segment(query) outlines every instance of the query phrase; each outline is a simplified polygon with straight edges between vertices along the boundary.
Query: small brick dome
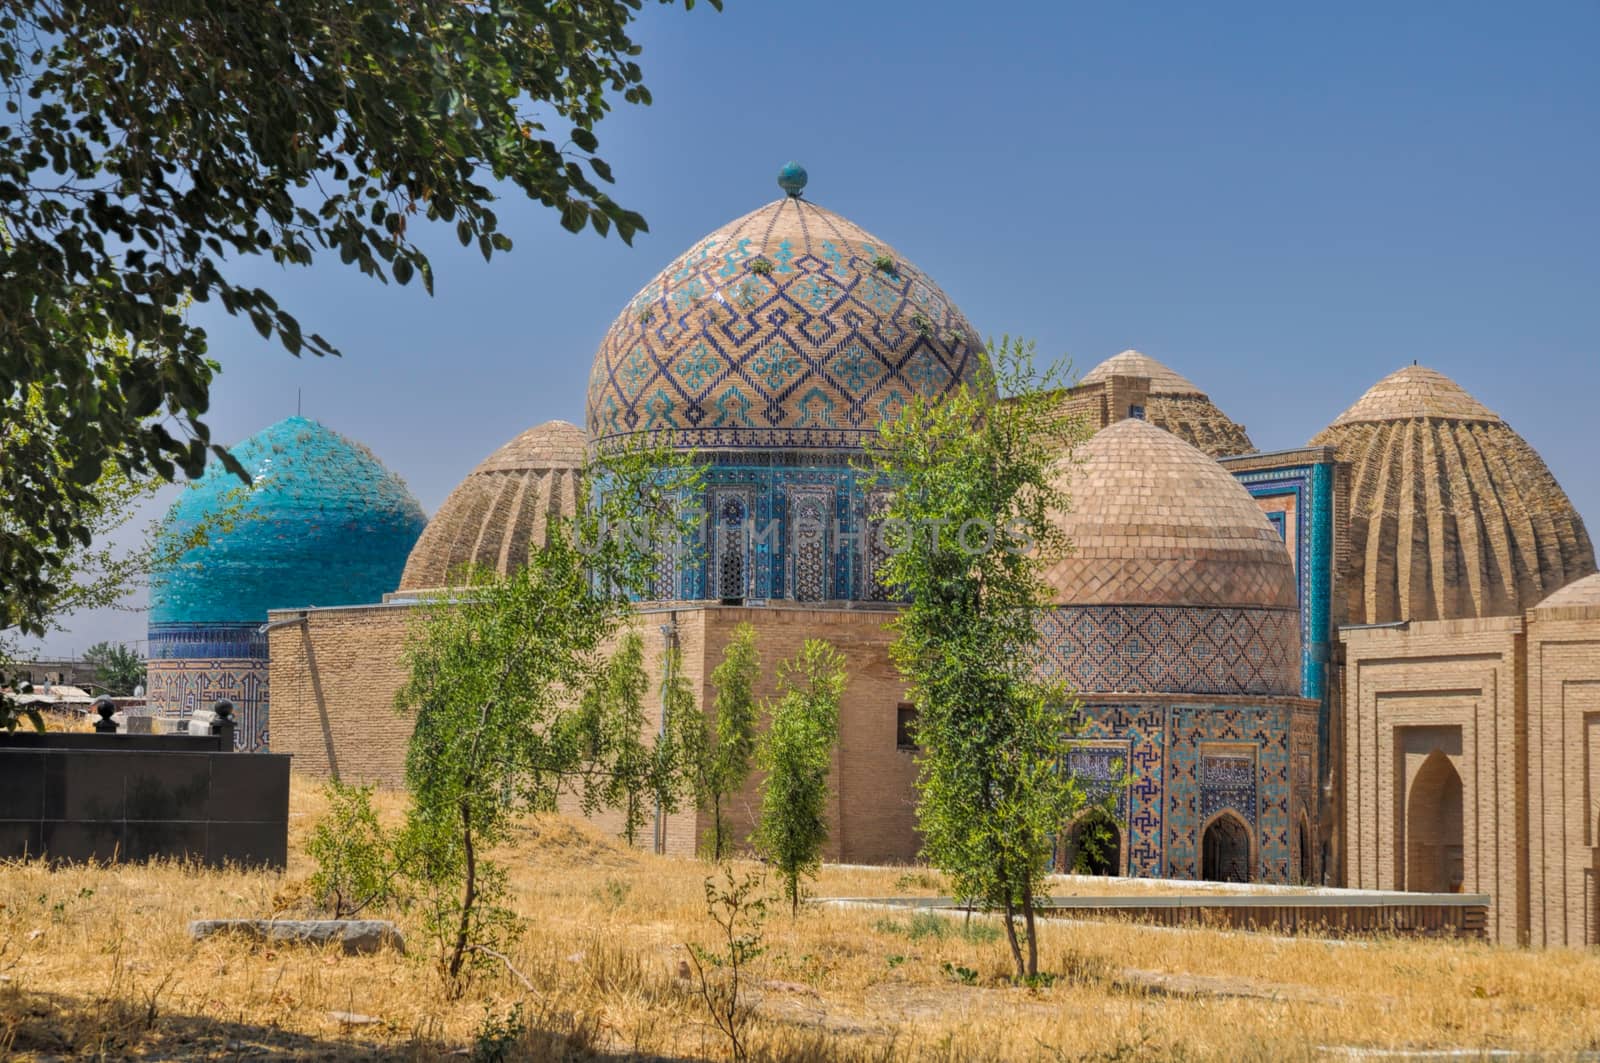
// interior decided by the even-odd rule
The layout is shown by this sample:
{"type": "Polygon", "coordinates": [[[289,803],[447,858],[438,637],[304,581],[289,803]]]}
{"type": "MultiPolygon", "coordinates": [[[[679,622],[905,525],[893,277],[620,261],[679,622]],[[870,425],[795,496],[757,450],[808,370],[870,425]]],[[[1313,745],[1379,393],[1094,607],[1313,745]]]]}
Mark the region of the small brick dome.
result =
{"type": "Polygon", "coordinates": [[[483,566],[505,575],[527,561],[530,551],[545,544],[551,522],[572,515],[576,510],[579,475],[585,460],[585,433],[577,426],[559,419],[528,429],[489,455],[453,490],[426,527],[406,563],[398,591],[434,590],[455,585],[469,566],[483,566]]]}
{"type": "Polygon", "coordinates": [[[1145,413],[1147,421],[1178,436],[1213,458],[1251,453],[1256,450],[1243,427],[1226,416],[1198,386],[1157,360],[1132,348],[1103,361],[1081,379],[1080,385],[1103,383],[1116,376],[1149,378],[1150,388],[1145,413]]]}
{"type": "Polygon", "coordinates": [[[1557,611],[1564,613],[1600,613],[1600,572],[1578,580],[1555,592],[1534,607],[1535,615],[1541,615],[1557,611]]]}
{"type": "Polygon", "coordinates": [[[932,280],[887,244],[840,215],[790,194],[716,230],[692,245],[634,297],[612,324],[595,357],[587,399],[586,427],[597,446],[638,433],[667,444],[704,450],[760,448],[858,449],[912,396],[942,397],[964,382],[988,379],[984,343],[953,302],[932,280]]]}
{"type": "Polygon", "coordinates": [[[1348,568],[1343,575],[1348,623],[1366,623],[1517,615],[1596,569],[1592,543],[1575,508],[1537,452],[1498,416],[1444,374],[1413,364],[1383,378],[1310,442],[1335,447],[1340,460],[1351,464],[1348,568]]]}
{"type": "Polygon", "coordinates": [[[1292,562],[1282,540],[1248,492],[1213,459],[1170,432],[1137,418],[1114,423],[1094,435],[1063,470],[1072,505],[1062,522],[1073,544],[1071,552],[1052,566],[1046,576],[1060,605],[1119,604],[1298,608],[1292,562]]]}

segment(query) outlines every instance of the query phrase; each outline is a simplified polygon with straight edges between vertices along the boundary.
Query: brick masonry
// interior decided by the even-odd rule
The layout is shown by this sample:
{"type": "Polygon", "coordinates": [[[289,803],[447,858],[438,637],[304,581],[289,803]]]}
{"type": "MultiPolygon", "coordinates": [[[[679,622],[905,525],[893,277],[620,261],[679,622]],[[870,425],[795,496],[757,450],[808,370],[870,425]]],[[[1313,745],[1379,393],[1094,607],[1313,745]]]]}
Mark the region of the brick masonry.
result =
{"type": "MultiPolygon", "coordinates": [[[[699,703],[706,706],[713,695],[709,678],[740,621],[754,625],[762,663],[758,697],[775,695],[777,662],[795,656],[807,638],[825,638],[845,655],[849,677],[841,709],[841,732],[832,783],[832,828],[826,858],[854,862],[905,862],[916,855],[913,753],[896,747],[897,707],[905,700],[904,685],[889,659],[888,611],[784,607],[748,608],[699,606],[641,609],[633,621],[643,637],[654,689],[659,689],[665,639],[662,627],[673,629],[699,703]]],[[[274,613],[270,649],[274,694],[273,751],[293,753],[297,773],[395,787],[402,784],[410,721],[392,707],[405,677],[403,653],[408,627],[422,615],[417,606],[396,602],[387,605],[274,613]]],[[[665,817],[659,846],[668,853],[690,854],[711,821],[691,810],[665,817]]],[[[759,802],[758,779],[730,802],[728,816],[734,838],[743,841],[753,829],[759,802]]],[[[602,828],[616,830],[619,824],[614,812],[593,817],[602,828]]],[[[655,845],[656,835],[648,829],[640,845],[655,845]]],[[[567,800],[563,810],[576,813],[576,803],[567,800]]]]}
{"type": "Polygon", "coordinates": [[[1488,933],[1503,943],[1523,940],[1528,911],[1526,825],[1527,815],[1524,670],[1526,637],[1521,616],[1414,623],[1407,628],[1347,629],[1342,633],[1346,653],[1343,778],[1347,887],[1373,889],[1438,889],[1492,895],[1488,933]],[[1460,787],[1458,820],[1450,790],[1460,787]]]}

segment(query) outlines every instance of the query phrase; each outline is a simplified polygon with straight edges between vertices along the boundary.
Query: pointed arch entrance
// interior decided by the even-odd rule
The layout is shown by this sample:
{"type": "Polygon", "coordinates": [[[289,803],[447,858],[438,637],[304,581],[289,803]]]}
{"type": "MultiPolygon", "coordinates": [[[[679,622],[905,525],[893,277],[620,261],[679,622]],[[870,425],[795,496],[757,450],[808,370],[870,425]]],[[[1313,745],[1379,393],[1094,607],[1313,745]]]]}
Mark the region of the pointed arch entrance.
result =
{"type": "Polygon", "coordinates": [[[1206,827],[1202,836],[1202,878],[1209,881],[1232,882],[1250,882],[1251,848],[1249,829],[1240,816],[1230,811],[1225,811],[1218,814],[1206,827]]]}
{"type": "Polygon", "coordinates": [[[1123,874],[1121,832],[1114,817],[1103,809],[1094,809],[1076,820],[1067,832],[1058,854],[1057,870],[1065,873],[1102,876],[1113,876],[1123,874]]]}
{"type": "Polygon", "coordinates": [[[1462,781],[1448,755],[1436,749],[1426,758],[1413,779],[1406,807],[1406,889],[1411,892],[1460,892],[1464,879],[1464,790],[1462,781]]]}

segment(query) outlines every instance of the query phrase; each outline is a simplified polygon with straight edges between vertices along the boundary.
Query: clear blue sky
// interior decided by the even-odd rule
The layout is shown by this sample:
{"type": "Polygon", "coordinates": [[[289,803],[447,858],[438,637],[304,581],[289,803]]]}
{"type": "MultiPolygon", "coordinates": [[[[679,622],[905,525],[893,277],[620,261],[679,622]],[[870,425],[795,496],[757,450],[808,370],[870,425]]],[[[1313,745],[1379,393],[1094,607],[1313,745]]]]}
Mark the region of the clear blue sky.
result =
{"type": "MultiPolygon", "coordinates": [[[[601,151],[618,174],[617,199],[645,214],[652,229],[630,249],[614,238],[566,235],[540,207],[508,199],[499,211],[517,248],[487,266],[444,231],[429,234],[438,294],[381,286],[330,259],[310,270],[284,273],[263,262],[246,268],[303,321],[344,349],[343,359],[297,361],[241,323],[201,308],[223,368],[210,419],[215,437],[232,441],[292,412],[302,387],[306,413],[367,444],[407,481],[430,513],[476,461],[525,427],[556,417],[581,423],[590,358],[609,323],[636,290],[696,237],[778,195],[774,174],[791,157],[811,171],[808,198],[850,216],[934,276],[984,334],[1019,333],[1086,368],[1126,347],[1138,347],[1194,380],[1266,450],[1301,445],[1378,378],[1415,358],[1448,374],[1511,422],[1542,454],[1596,532],[1600,532],[1600,465],[1594,460],[1600,366],[1600,4],[1227,4],[946,3],[923,0],[729,0],[724,13],[650,7],[638,29],[654,107],[620,109],[600,127],[601,151]]],[[[100,637],[142,637],[142,616],[86,617],[49,645],[66,650],[100,637]]]]}

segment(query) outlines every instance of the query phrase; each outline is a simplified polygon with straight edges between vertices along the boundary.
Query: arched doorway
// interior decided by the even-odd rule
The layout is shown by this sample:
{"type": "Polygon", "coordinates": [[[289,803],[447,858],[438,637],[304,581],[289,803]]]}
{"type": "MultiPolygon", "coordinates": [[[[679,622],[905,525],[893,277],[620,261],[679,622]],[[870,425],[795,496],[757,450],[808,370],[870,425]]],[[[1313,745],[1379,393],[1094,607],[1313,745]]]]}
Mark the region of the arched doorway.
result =
{"type": "Polygon", "coordinates": [[[1058,854],[1057,869],[1066,873],[1103,876],[1120,875],[1122,867],[1121,833],[1114,818],[1104,809],[1094,809],[1076,820],[1067,833],[1058,854]]]}
{"type": "Polygon", "coordinates": [[[1462,780],[1448,757],[1436,749],[1426,758],[1414,777],[1406,809],[1406,890],[1416,892],[1452,893],[1460,891],[1464,880],[1464,808],[1462,780]]]}
{"type": "Polygon", "coordinates": [[[1206,828],[1202,840],[1202,878],[1209,881],[1232,882],[1250,882],[1251,849],[1249,830],[1241,818],[1231,811],[1225,811],[1216,816],[1206,828]]]}

